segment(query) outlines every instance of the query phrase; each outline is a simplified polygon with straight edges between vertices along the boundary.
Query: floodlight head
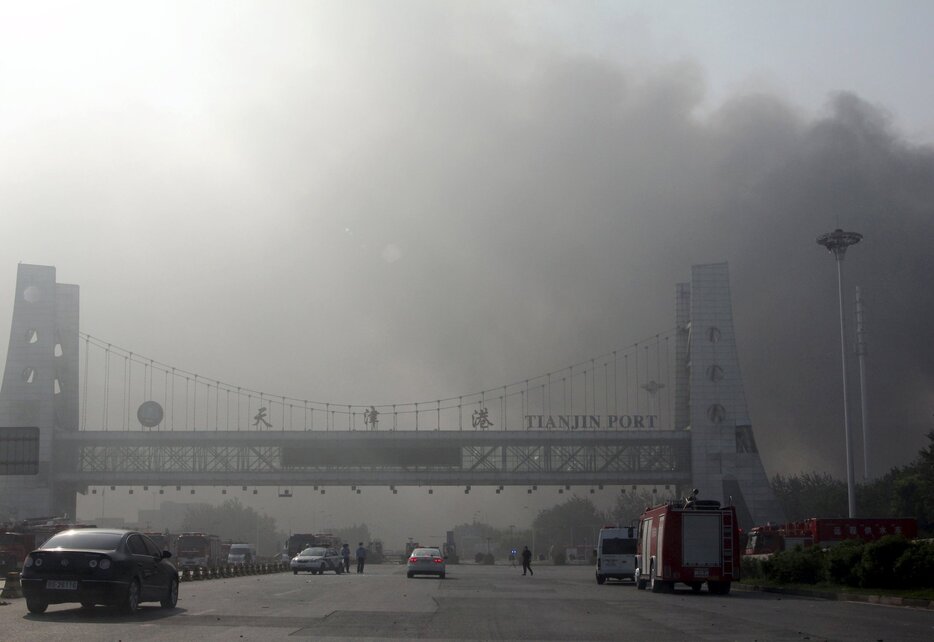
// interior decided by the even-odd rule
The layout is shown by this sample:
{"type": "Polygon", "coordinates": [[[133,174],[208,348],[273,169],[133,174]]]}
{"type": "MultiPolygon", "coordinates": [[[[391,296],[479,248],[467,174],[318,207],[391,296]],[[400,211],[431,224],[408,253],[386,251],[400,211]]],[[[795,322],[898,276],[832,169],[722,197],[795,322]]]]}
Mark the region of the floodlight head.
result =
{"type": "Polygon", "coordinates": [[[862,235],[854,232],[846,232],[839,228],[831,232],[820,235],[817,239],[817,243],[827,248],[834,256],[836,260],[842,261],[848,247],[857,243],[862,239],[862,235]]]}

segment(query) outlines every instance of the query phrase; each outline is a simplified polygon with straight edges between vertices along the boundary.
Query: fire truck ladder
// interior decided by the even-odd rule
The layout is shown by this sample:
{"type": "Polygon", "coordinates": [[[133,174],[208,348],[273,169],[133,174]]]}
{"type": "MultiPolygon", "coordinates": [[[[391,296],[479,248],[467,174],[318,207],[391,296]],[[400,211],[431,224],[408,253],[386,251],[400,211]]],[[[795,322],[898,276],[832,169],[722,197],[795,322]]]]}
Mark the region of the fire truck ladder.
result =
{"type": "Polygon", "coordinates": [[[722,541],[723,563],[723,572],[724,576],[733,577],[733,518],[731,510],[722,512],[722,541]]]}

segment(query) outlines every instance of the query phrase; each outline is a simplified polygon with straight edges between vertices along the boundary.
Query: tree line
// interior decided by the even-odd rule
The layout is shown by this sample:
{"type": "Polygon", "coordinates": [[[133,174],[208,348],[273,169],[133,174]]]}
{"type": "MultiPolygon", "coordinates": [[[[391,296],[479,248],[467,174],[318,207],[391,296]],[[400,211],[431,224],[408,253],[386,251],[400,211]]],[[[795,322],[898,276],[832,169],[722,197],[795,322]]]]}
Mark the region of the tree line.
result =
{"type": "MultiPolygon", "coordinates": [[[[855,490],[857,516],[878,517],[913,517],[917,519],[920,533],[930,536],[934,533],[934,429],[926,435],[930,443],[920,450],[915,460],[906,466],[892,468],[880,478],[856,485],[855,490]]],[[[772,480],[771,485],[789,521],[797,521],[812,517],[846,517],[848,513],[847,490],[846,482],[835,478],[826,473],[813,472],[790,476],[776,475],[772,480]]]]}

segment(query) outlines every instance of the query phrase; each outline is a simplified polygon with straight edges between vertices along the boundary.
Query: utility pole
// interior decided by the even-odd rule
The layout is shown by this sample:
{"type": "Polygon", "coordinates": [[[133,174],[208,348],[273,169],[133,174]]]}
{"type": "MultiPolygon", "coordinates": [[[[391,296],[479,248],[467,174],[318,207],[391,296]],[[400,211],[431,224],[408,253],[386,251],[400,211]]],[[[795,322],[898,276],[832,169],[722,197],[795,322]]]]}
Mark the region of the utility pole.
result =
{"type": "Polygon", "coordinates": [[[863,302],[860,289],[857,285],[855,290],[856,294],[856,353],[859,365],[861,412],[863,460],[864,466],[863,477],[864,481],[869,481],[869,470],[868,455],[869,449],[868,426],[868,406],[866,382],[866,369],[865,358],[867,354],[865,331],[863,302]]]}

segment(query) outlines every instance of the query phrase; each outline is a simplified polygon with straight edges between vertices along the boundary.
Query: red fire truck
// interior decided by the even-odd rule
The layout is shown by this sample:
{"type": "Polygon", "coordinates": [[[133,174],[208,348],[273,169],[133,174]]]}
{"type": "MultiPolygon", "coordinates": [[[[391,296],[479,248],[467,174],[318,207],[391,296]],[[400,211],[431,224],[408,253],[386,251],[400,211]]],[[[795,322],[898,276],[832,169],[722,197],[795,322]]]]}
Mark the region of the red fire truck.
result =
{"type": "Polygon", "coordinates": [[[175,538],[167,531],[162,532],[154,531],[147,531],[143,533],[147,536],[162,550],[168,551],[175,555],[174,545],[175,543],[175,538]]]}
{"type": "Polygon", "coordinates": [[[730,592],[731,582],[740,580],[740,558],[739,535],[735,506],[721,507],[718,501],[692,499],[668,503],[647,509],[640,518],[635,577],[637,588],[644,590],[648,585],[653,592],[671,592],[677,582],[687,584],[695,592],[699,592],[705,582],[710,593],[726,595],[730,592]]]}
{"type": "Polygon", "coordinates": [[[64,518],[44,518],[27,519],[16,523],[0,525],[0,576],[5,576],[7,572],[21,570],[21,566],[27,554],[41,545],[55,533],[72,528],[93,528],[95,525],[74,523],[64,518]]]}
{"type": "Polygon", "coordinates": [[[778,525],[771,524],[753,527],[750,531],[744,554],[748,556],[767,556],[783,550],[790,550],[797,546],[808,547],[812,546],[829,547],[848,539],[859,539],[865,541],[874,541],[886,535],[899,534],[913,540],[917,535],[917,521],[913,518],[810,518],[802,521],[778,525]]]}
{"type": "Polygon", "coordinates": [[[214,567],[227,560],[221,558],[221,542],[219,536],[198,532],[180,533],[175,541],[175,545],[178,567],[183,569],[192,568],[207,568],[214,567]]]}

